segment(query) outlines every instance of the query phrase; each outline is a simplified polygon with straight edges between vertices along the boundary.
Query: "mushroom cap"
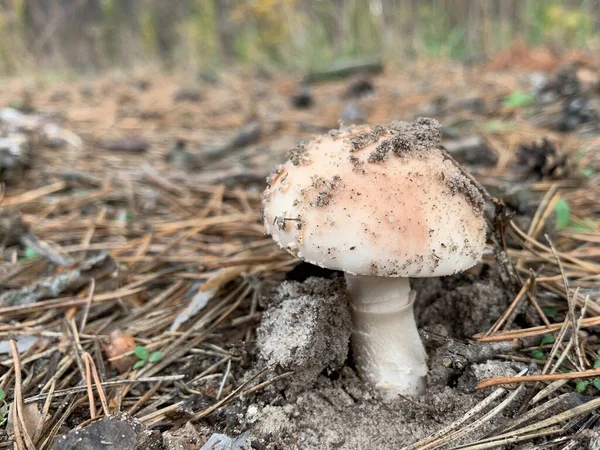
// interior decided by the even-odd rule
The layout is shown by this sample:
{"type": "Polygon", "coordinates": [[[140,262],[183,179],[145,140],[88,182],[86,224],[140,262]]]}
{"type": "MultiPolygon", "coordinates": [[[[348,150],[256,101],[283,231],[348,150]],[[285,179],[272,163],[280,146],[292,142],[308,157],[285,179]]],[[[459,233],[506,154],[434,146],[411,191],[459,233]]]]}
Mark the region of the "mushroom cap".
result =
{"type": "Polygon", "coordinates": [[[438,121],[422,118],[413,123],[394,122],[388,126],[341,128],[323,136],[314,137],[306,144],[302,144],[288,153],[288,161],[274,170],[263,196],[264,224],[266,230],[282,248],[303,260],[322,267],[340,270],[357,275],[409,277],[425,277],[447,275],[466,270],[480,260],[485,245],[486,227],[483,212],[484,201],[481,192],[441,148],[441,131],[438,121]]]}

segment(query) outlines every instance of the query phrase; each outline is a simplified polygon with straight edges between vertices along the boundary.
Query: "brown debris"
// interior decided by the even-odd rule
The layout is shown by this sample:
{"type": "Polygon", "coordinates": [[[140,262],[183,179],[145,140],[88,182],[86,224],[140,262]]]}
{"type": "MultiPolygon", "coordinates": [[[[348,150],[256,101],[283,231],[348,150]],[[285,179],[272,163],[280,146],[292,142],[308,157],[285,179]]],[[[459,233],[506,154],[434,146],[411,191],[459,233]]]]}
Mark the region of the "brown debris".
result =
{"type": "Polygon", "coordinates": [[[136,357],[132,354],[124,357],[124,355],[133,352],[136,346],[134,338],[131,334],[124,333],[120,330],[113,330],[108,337],[108,343],[104,345],[104,349],[106,356],[109,360],[111,365],[120,373],[124,373],[128,372],[136,361],[136,357]]]}

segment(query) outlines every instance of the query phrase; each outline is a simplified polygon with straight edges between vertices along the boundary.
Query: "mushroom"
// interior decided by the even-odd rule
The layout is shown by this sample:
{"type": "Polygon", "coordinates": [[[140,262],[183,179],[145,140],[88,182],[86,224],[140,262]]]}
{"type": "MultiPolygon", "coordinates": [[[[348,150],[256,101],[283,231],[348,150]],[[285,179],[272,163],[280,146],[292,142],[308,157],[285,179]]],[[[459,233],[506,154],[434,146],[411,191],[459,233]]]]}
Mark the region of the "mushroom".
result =
{"type": "Polygon", "coordinates": [[[292,254],[312,264],[345,272],[353,323],[352,344],[355,363],[360,376],[387,395],[418,395],[424,391],[427,368],[427,356],[418,332],[413,312],[414,291],[410,288],[409,277],[430,277],[454,274],[470,268],[480,260],[485,245],[486,229],[483,212],[484,200],[480,190],[442,149],[440,124],[433,119],[421,118],[414,123],[394,122],[387,126],[341,128],[323,136],[318,136],[290,151],[286,163],[276,168],[263,195],[264,225],[266,230],[280,246],[292,254]]]}

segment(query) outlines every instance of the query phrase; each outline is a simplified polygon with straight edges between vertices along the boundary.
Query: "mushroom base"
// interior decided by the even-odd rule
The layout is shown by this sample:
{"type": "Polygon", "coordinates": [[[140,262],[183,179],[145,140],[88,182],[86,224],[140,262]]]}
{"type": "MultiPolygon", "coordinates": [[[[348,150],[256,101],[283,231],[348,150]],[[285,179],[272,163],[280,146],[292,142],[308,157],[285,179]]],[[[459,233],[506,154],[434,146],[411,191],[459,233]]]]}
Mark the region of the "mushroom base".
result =
{"type": "Polygon", "coordinates": [[[372,384],[389,398],[393,398],[400,394],[406,396],[413,396],[422,394],[425,388],[425,377],[427,373],[426,353],[417,329],[413,311],[414,293],[410,288],[409,278],[393,278],[370,276],[357,276],[346,274],[346,280],[350,298],[350,304],[353,322],[352,343],[355,364],[362,379],[372,384]]]}

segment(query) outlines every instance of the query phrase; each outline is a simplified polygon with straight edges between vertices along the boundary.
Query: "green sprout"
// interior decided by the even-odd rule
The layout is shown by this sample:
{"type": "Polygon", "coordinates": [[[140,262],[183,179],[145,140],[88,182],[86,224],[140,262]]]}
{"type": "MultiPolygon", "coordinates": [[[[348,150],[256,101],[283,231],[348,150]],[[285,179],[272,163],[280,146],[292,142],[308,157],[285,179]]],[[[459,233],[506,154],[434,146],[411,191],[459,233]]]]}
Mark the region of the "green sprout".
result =
{"type": "Polygon", "coordinates": [[[503,102],[504,106],[511,108],[521,108],[532,104],[535,100],[535,96],[527,93],[523,93],[522,91],[516,90],[506,97],[503,102]]]}
{"type": "Polygon", "coordinates": [[[134,352],[138,360],[133,367],[134,371],[143,367],[148,363],[155,363],[160,361],[164,357],[160,351],[157,351],[150,353],[146,347],[142,346],[135,346],[134,352]]]}
{"type": "Polygon", "coordinates": [[[553,319],[558,315],[558,311],[556,308],[550,307],[543,307],[542,309],[545,315],[553,319]]]}
{"type": "Polygon", "coordinates": [[[545,353],[540,350],[536,350],[538,349],[531,351],[531,355],[534,359],[539,360],[544,360],[545,358],[545,353]]]}
{"type": "Polygon", "coordinates": [[[570,207],[568,203],[565,199],[561,198],[557,202],[555,206],[556,220],[556,228],[560,230],[566,228],[571,223],[570,212],[570,207]]]}
{"type": "Polygon", "coordinates": [[[576,391],[579,393],[583,393],[590,381],[578,380],[576,384],[576,391]]]}
{"type": "Polygon", "coordinates": [[[555,338],[551,334],[548,334],[544,335],[540,343],[540,346],[549,345],[547,344],[552,344],[555,342],[555,338]]]}
{"type": "Polygon", "coordinates": [[[596,172],[596,169],[592,167],[586,167],[582,169],[581,168],[580,174],[585,178],[589,178],[593,176],[596,172]]]}
{"type": "Polygon", "coordinates": [[[7,423],[8,417],[8,408],[5,402],[6,393],[4,390],[0,389],[0,427],[2,427],[7,423]]]}

